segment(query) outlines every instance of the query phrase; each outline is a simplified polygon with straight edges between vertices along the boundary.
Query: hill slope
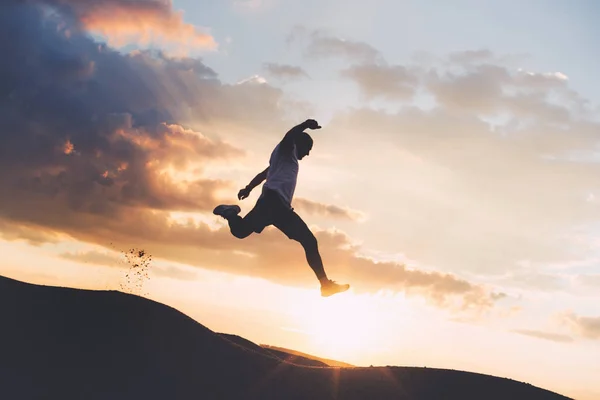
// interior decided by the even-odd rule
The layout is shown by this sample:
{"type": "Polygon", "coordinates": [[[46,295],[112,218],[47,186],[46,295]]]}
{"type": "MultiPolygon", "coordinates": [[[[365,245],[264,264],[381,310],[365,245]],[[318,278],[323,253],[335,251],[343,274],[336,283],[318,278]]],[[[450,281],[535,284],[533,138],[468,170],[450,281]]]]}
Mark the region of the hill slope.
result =
{"type": "Polygon", "coordinates": [[[441,399],[509,399],[550,400],[567,398],[547,391],[514,381],[466,372],[416,368],[316,368],[295,366],[232,342],[172,308],[143,298],[112,291],[90,291],[32,285],[0,277],[0,313],[2,325],[0,332],[0,399],[108,399],[112,400],[157,399],[372,399],[428,400],[441,399]]]}
{"type": "MultiPolygon", "coordinates": [[[[280,351],[279,348],[275,348],[268,346],[264,346],[258,345],[248,340],[237,335],[217,333],[222,337],[238,345],[257,352],[269,357],[275,357],[275,358],[295,365],[319,367],[327,367],[331,365],[318,360],[317,357],[306,355],[309,357],[302,356],[298,354],[294,354],[294,351],[290,350],[286,351],[280,351]]],[[[287,350],[286,348],[281,350],[287,350]]]]}
{"type": "MultiPolygon", "coordinates": [[[[262,344],[261,347],[262,347],[281,358],[289,361],[293,360],[302,359],[311,360],[317,363],[321,366],[340,367],[354,367],[354,365],[334,360],[319,357],[315,356],[305,353],[290,349],[274,346],[262,344]]],[[[304,365],[310,365],[309,363],[304,365]]]]}

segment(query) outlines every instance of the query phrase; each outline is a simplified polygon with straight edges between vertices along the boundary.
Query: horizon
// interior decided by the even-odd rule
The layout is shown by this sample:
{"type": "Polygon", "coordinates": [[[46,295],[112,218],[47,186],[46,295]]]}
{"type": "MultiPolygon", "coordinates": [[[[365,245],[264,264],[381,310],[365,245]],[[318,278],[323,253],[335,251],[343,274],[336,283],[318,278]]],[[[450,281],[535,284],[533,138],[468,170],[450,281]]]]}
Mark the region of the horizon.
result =
{"type": "Polygon", "coordinates": [[[600,398],[600,352],[600,229],[598,141],[600,85],[594,78],[600,59],[593,51],[598,31],[591,16],[597,7],[587,1],[486,4],[470,0],[452,2],[379,0],[369,3],[310,0],[301,4],[282,0],[172,1],[111,1],[36,0],[25,5],[13,0],[1,5],[0,45],[6,60],[0,67],[1,139],[0,253],[4,254],[0,275],[33,283],[89,289],[120,290],[135,293],[179,309],[213,331],[234,334],[257,343],[282,347],[359,366],[390,365],[455,369],[510,378],[582,400],[600,398]],[[241,201],[235,195],[268,165],[271,152],[289,129],[310,117],[323,127],[309,133],[315,142],[309,156],[301,160],[293,207],[315,234],[329,278],[350,285],[350,290],[324,299],[300,245],[272,227],[242,240],[232,237],[225,221],[211,212],[219,204],[238,204],[244,216],[258,200],[262,184],[241,201]]]}

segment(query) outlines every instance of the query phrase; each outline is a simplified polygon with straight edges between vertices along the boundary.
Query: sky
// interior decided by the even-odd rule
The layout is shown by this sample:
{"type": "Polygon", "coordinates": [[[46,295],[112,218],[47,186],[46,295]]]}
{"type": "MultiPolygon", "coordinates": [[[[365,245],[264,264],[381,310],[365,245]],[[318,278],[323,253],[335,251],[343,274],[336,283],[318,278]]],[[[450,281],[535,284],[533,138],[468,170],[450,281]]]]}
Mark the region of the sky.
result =
{"type": "Polygon", "coordinates": [[[255,342],[290,348],[359,365],[399,365],[438,367],[481,372],[526,382],[580,399],[600,399],[600,192],[599,177],[600,99],[598,43],[597,4],[591,1],[404,1],[176,0],[85,0],[10,0],[0,4],[0,94],[0,229],[1,275],[33,283],[130,292],[170,304],[215,331],[237,334],[255,342]],[[239,204],[245,215],[260,195],[260,187],[240,202],[236,192],[267,166],[270,153],[288,129],[308,118],[316,118],[324,128],[311,133],[315,143],[310,156],[302,160],[293,206],[315,233],[328,276],[352,286],[349,292],[323,299],[300,246],[272,227],[242,240],[232,237],[225,222],[211,212],[218,203],[239,204]]]}

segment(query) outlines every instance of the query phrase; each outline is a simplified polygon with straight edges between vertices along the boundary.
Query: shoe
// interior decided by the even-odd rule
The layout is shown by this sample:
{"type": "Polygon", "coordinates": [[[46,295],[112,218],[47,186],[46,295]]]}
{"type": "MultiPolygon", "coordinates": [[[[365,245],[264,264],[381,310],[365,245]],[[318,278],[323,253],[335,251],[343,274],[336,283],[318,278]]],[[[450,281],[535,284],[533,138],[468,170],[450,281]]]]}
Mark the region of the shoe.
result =
{"type": "Polygon", "coordinates": [[[321,296],[324,297],[328,297],[335,294],[347,291],[351,285],[347,284],[339,284],[331,280],[328,280],[326,284],[322,284],[321,287],[321,296]]]}
{"type": "Polygon", "coordinates": [[[241,208],[239,206],[235,205],[219,205],[213,210],[213,214],[218,215],[226,219],[230,219],[229,218],[238,214],[241,212],[241,208]]]}

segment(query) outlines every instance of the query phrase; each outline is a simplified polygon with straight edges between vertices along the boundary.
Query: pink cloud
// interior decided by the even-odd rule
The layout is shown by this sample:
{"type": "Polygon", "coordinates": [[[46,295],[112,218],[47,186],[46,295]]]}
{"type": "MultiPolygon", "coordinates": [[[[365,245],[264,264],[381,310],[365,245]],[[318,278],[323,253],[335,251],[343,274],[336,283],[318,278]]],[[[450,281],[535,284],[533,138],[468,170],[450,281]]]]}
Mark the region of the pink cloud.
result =
{"type": "Polygon", "coordinates": [[[182,11],[174,11],[171,0],[139,0],[135,1],[117,0],[98,1],[94,0],[58,0],[59,4],[69,6],[86,29],[92,32],[105,36],[110,44],[119,46],[129,43],[137,43],[143,45],[156,44],[182,46],[189,49],[215,49],[217,45],[213,37],[208,33],[202,31],[192,24],[184,22],[182,11]]]}

